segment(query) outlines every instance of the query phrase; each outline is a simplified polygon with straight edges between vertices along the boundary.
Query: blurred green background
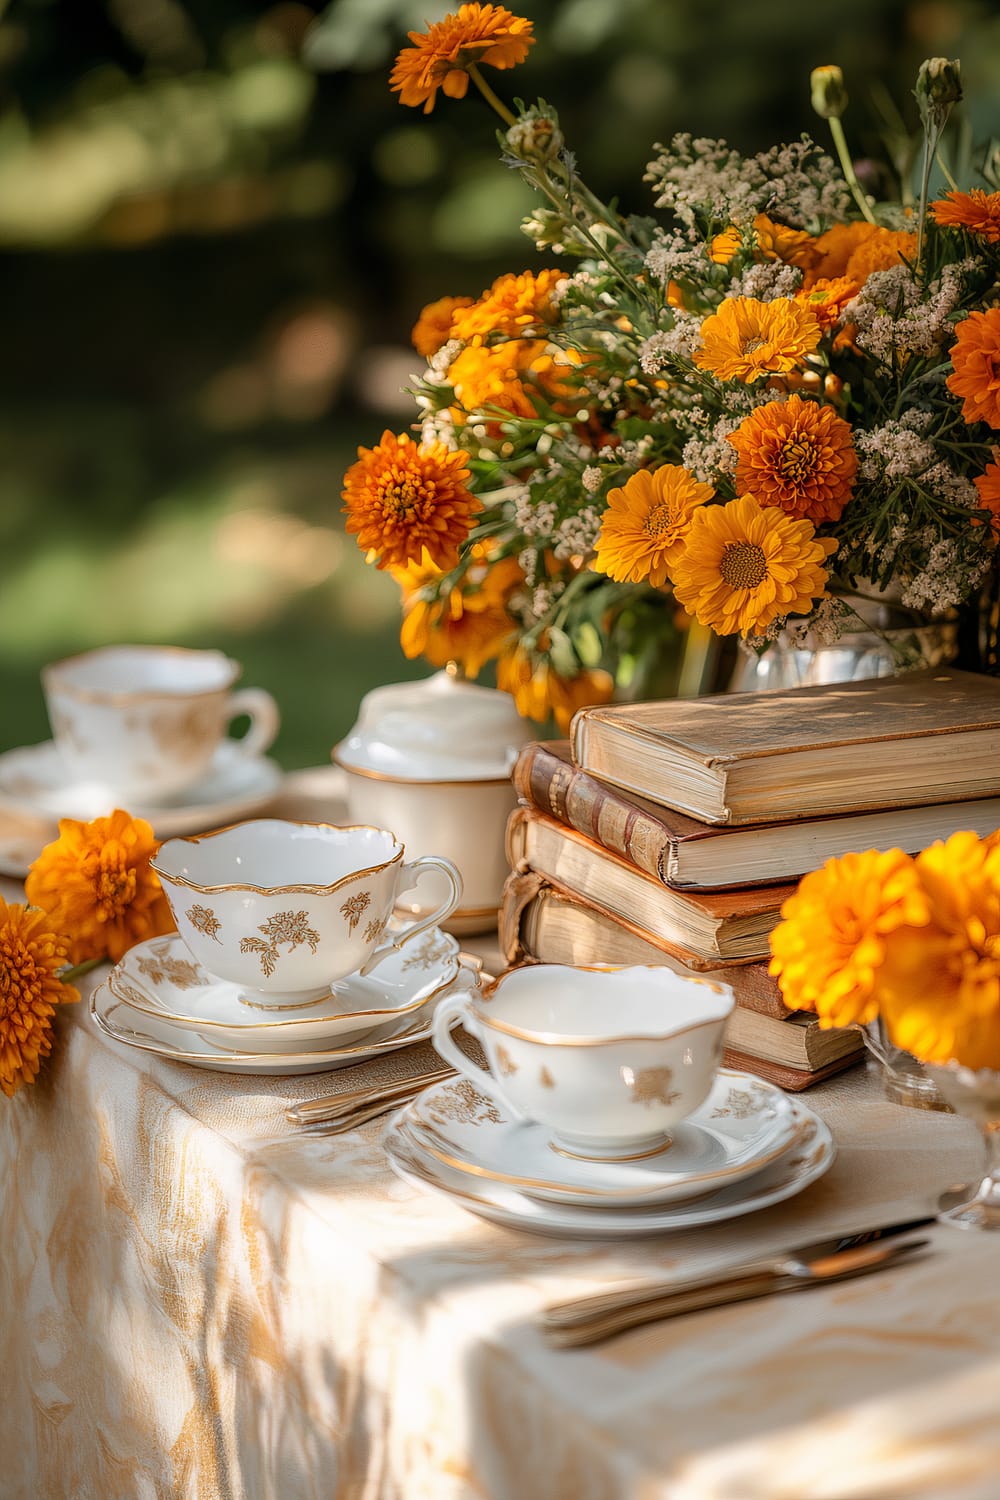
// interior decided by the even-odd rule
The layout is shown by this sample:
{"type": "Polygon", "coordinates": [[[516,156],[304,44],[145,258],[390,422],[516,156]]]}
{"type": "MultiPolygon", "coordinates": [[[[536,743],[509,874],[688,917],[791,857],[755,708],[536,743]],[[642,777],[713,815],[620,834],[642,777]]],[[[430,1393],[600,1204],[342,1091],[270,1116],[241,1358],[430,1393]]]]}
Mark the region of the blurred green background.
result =
{"type": "MultiPolygon", "coordinates": [[[[532,266],[536,253],[517,228],[531,196],[498,162],[493,117],[478,97],[440,101],[430,118],[398,104],[386,76],[407,31],[458,7],[425,0],[278,0],[0,0],[0,292],[4,355],[0,368],[0,750],[48,737],[37,672],[44,661],[117,640],[224,646],[244,663],[244,682],[270,688],[284,711],[276,755],[287,768],[326,761],[368,687],[428,670],[401,657],[396,585],[367,566],[340,523],[340,480],[357,447],[412,420],[403,385],[419,364],[407,337],[423,303],[445,294],[477,294],[498,272],[532,266]]],[[[892,99],[913,124],[912,80],[923,56],[962,56],[974,135],[997,132],[1000,20],[994,0],[573,0],[533,0],[510,8],[533,19],[538,43],[517,72],[490,75],[501,93],[553,101],[585,178],[631,211],[649,207],[641,176],[653,142],[680,130],[726,138],[746,152],[824,128],[809,110],[809,69],[833,61],[843,66],[853,102],[845,125],[858,157],[879,157],[878,121],[892,99]]]]}

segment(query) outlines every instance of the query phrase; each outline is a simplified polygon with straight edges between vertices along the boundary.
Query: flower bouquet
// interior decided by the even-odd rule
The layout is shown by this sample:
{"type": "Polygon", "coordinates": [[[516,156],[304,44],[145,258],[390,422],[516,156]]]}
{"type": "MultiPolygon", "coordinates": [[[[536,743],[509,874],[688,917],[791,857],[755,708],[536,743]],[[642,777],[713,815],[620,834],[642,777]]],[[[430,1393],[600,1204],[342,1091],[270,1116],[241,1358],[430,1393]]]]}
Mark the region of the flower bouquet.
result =
{"type": "Polygon", "coordinates": [[[918,144],[896,149],[897,198],[876,203],[856,178],[841,121],[848,99],[837,67],[814,70],[813,105],[832,131],[832,155],[807,137],[746,158],[722,141],[678,135],[655,151],[646,171],[654,214],[623,216],[584,185],[550,104],[503,104],[482,72],[522,63],[532,44],[532,23],[494,4],[464,4],[401,51],[390,81],[404,105],[434,108],[439,93],[460,100],[474,84],[501,117],[501,158],[537,191],[540,206],[522,226],[537,248],[559,263],[500,276],[478,299],[445,296],[422,311],[412,337],[427,366],[413,386],[420,419],[413,435],[388,432],[349,469],[343,489],[348,528],[376,566],[391,571],[402,587],[404,653],[477,673],[489,659],[524,716],[565,726],[576,707],[636,689],[649,665],[695,631],[703,641],[735,635],[759,652],[792,630],[827,642],[857,624],[856,595],[890,590],[907,610],[938,618],[977,598],[995,569],[1000,521],[1000,310],[1000,147],[947,162],[947,121],[961,94],[958,63],[936,58],[922,65],[915,92],[922,128],[918,144]],[[940,171],[951,187],[932,202],[931,177],[940,171]]]}

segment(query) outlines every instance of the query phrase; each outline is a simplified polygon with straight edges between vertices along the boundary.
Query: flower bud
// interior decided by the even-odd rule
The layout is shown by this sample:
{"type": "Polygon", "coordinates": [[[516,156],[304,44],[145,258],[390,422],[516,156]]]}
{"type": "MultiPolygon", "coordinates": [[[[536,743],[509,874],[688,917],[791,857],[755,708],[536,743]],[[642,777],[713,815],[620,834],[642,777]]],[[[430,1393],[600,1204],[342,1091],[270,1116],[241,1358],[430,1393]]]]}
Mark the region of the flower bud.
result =
{"type": "Polygon", "coordinates": [[[930,114],[939,115],[946,119],[951,107],[963,98],[959,60],[950,60],[943,58],[929,58],[921,64],[914,93],[923,120],[930,114]]]}
{"type": "Polygon", "coordinates": [[[848,98],[841,68],[835,65],[826,65],[813,69],[810,77],[811,89],[811,101],[814,111],[823,118],[840,118],[847,108],[848,98]]]}
{"type": "Polygon", "coordinates": [[[534,106],[522,114],[506,132],[506,144],[514,155],[522,159],[544,162],[551,160],[558,156],[564,145],[564,139],[556,115],[545,107],[534,106]]]}

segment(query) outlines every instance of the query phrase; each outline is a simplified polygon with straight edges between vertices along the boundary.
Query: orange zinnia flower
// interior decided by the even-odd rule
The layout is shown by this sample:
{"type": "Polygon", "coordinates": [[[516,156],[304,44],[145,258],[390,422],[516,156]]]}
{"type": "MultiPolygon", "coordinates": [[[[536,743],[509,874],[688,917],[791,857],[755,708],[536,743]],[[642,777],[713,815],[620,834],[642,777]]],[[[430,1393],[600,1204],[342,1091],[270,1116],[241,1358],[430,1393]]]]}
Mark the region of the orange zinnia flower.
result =
{"type": "Polygon", "coordinates": [[[1000,428],[1000,308],[994,307],[985,312],[972,312],[956,326],[956,340],[951,352],[953,372],[945,381],[952,393],[963,400],[962,416],[967,423],[982,421],[994,428],[1000,428]]]}
{"type": "Polygon", "coordinates": [[[343,493],[346,529],[381,568],[402,567],[421,558],[424,548],[435,565],[446,569],[457,564],[459,545],[464,541],[481,504],[465,486],[471,472],[466,466],[468,455],[462,450],[449,451],[442,442],[418,445],[406,434],[395,436],[386,430],[375,449],[358,448],[359,459],[346,472],[343,493]]]}
{"type": "Polygon", "coordinates": [[[729,263],[742,247],[743,240],[741,230],[736,225],[731,225],[726,229],[715,235],[710,243],[709,250],[709,258],[714,264],[725,265],[729,263]]]}
{"type": "Polygon", "coordinates": [[[474,299],[467,297],[451,297],[445,296],[424,307],[412,331],[411,340],[416,351],[425,358],[431,358],[453,335],[453,321],[456,313],[461,309],[472,305],[474,299]]]}
{"type": "Polygon", "coordinates": [[[987,193],[981,189],[973,189],[968,193],[953,191],[948,193],[945,198],[930,204],[937,225],[962,228],[992,243],[1000,242],[1000,192],[987,193]]]}
{"type": "Polygon", "coordinates": [[[838,520],[852,492],[858,465],[849,424],[828,407],[793,394],[785,401],[773,401],[752,411],[728,440],[739,456],[734,480],[739,493],[752,495],[762,506],[778,506],[789,515],[808,519],[817,525],[838,520]]]}
{"type": "Polygon", "coordinates": [[[505,606],[508,596],[524,580],[522,571],[513,557],[490,563],[479,546],[473,550],[481,555],[466,572],[460,585],[434,597],[424,592],[441,578],[441,572],[426,561],[395,572],[404,594],[404,617],[400,632],[401,647],[409,660],[423,655],[434,666],[443,667],[454,660],[469,677],[476,677],[484,664],[497,656],[516,630],[515,623],[505,606]]]}
{"type": "MultiPolygon", "coordinates": [[[[473,414],[488,413],[490,408],[497,408],[514,416],[534,418],[539,413],[532,395],[533,389],[557,407],[565,401],[574,409],[580,404],[573,385],[566,378],[580,358],[574,350],[559,351],[544,340],[513,339],[489,346],[476,343],[464,348],[449,367],[448,378],[454,389],[457,403],[452,409],[454,420],[461,425],[473,414]]],[[[494,436],[499,427],[494,423],[488,424],[494,436]]]]}
{"type": "Polygon", "coordinates": [[[840,278],[846,274],[848,263],[855,251],[878,232],[878,227],[863,220],[833,226],[818,237],[816,247],[819,257],[813,268],[805,274],[804,286],[808,288],[816,281],[840,278]]]}
{"type": "MultiPolygon", "coordinates": [[[[983,474],[975,478],[974,482],[978,491],[980,508],[991,512],[989,524],[995,536],[1000,537],[1000,463],[991,462],[986,468],[983,474]]],[[[978,518],[974,518],[973,525],[985,524],[978,518]]]]}
{"type": "Polygon", "coordinates": [[[772,219],[762,212],[755,217],[754,224],[758,255],[765,260],[771,261],[778,260],[804,270],[811,268],[819,258],[816,239],[805,231],[793,229],[772,219]]]}
{"type": "Polygon", "coordinates": [[[59,979],[59,972],[67,960],[67,938],[55,931],[45,913],[20,904],[8,905],[0,896],[0,1091],[10,1098],[21,1085],[34,1082],[42,1059],[52,1051],[52,1018],[56,1005],[79,1001],[79,990],[59,979]]]}
{"type": "Polygon", "coordinates": [[[847,305],[859,292],[860,284],[846,276],[813,280],[808,289],[800,289],[795,295],[796,301],[807,308],[816,318],[824,332],[836,327],[840,321],[847,305]]]}
{"type": "Polygon", "coordinates": [[[872,231],[858,246],[849,257],[844,273],[849,278],[861,284],[874,272],[891,269],[905,260],[912,263],[916,256],[917,244],[917,234],[900,231],[892,231],[875,225],[872,231]]]}
{"type": "Polygon", "coordinates": [[[841,1027],[873,1019],[879,1010],[874,993],[879,969],[884,959],[888,934],[904,924],[912,927],[928,921],[927,905],[913,861],[899,849],[850,854],[828,860],[821,869],[805,874],[794,894],[781,907],[782,920],[772,932],[770,973],[777,977],[783,1000],[790,1009],[816,1012],[823,1027],[841,1027]]]}
{"type": "Polygon", "coordinates": [[[630,477],[623,486],[609,491],[596,546],[596,569],[617,581],[648,582],[655,587],[662,587],[667,581],[671,564],[680,552],[693,511],[714,496],[713,486],[697,481],[683,466],[666,464],[653,471],[643,469],[630,477]]]}
{"type": "Polygon", "coordinates": [[[452,327],[452,336],[468,341],[487,338],[492,334],[513,338],[521,336],[528,327],[555,322],[558,315],[550,297],[557,283],[565,279],[565,272],[549,268],[536,273],[526,271],[520,274],[510,273],[499,276],[478,301],[457,312],[452,327]]]}
{"type": "Polygon", "coordinates": [[[702,347],[693,353],[694,363],[722,380],[737,380],[750,384],[766,374],[781,374],[792,370],[819,345],[821,334],[820,325],[810,311],[793,301],[782,299],[767,303],[751,298],[737,297],[723,301],[717,312],[709,316],[701,325],[702,347]]]}
{"type": "Polygon", "coordinates": [[[533,41],[531,21],[514,15],[503,7],[491,4],[467,3],[460,6],[458,12],[428,26],[426,33],[413,31],[408,34],[413,46],[402,50],[398,56],[390,78],[390,87],[400,95],[400,102],[409,106],[423,106],[425,114],[433,111],[438,87],[449,97],[463,98],[467,91],[470,66],[488,64],[501,70],[512,67],[524,60],[533,41]]]}
{"type": "Polygon", "coordinates": [[[824,561],[838,547],[835,540],[817,537],[810,521],[792,519],[779,510],[762,507],[749,495],[722,505],[705,505],[694,512],[681,554],[672,567],[673,594],[689,613],[717,634],[761,634],[776,617],[809,612],[818,598],[825,597],[828,575],[824,561]]]}
{"type": "Polygon", "coordinates": [[[65,819],[59,822],[59,838],[45,847],[31,866],[24,888],[29,902],[41,908],[67,936],[72,963],[107,957],[117,962],[135,943],[172,931],[175,926],[158,878],[148,865],[158,846],[149,823],[118,809],[110,815],[87,822],[65,819]]]}
{"type": "Polygon", "coordinates": [[[553,715],[562,734],[567,734],[572,716],[581,708],[608,701],[613,694],[614,680],[610,673],[601,669],[585,669],[572,678],[563,678],[553,670],[547,658],[533,654],[528,648],[518,644],[497,661],[497,685],[503,691],[510,693],[521,716],[542,724],[553,715]]]}

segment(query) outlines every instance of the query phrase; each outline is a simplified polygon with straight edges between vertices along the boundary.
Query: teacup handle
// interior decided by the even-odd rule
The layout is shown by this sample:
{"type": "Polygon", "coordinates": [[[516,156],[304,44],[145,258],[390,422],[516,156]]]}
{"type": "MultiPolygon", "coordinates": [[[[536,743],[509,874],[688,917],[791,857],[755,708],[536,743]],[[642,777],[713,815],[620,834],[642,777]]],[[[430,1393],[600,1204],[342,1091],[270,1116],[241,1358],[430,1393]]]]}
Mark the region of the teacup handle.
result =
{"type": "Polygon", "coordinates": [[[471,1060],[458,1046],[450,1033],[456,1021],[460,1020],[466,1030],[482,1043],[479,1025],[468,1007],[476,995],[468,992],[456,992],[442,997],[435,1009],[432,1021],[432,1044],[440,1056],[492,1097],[498,1100],[514,1119],[525,1119],[523,1111],[513,1104],[494,1075],[471,1060]]]}
{"type": "Polygon", "coordinates": [[[395,890],[407,890],[427,869],[437,869],[445,875],[449,883],[449,893],[436,909],[426,916],[407,923],[396,931],[392,940],[375,949],[359,970],[360,975],[366,976],[384,959],[418,934],[435,926],[449,916],[458,904],[462,894],[462,879],[455,865],[443,856],[425,855],[400,866],[395,890]]]}
{"type": "Polygon", "coordinates": [[[247,731],[241,738],[230,740],[234,750],[242,756],[253,757],[263,753],[272,745],[280,725],[280,714],[275,700],[268,691],[258,688],[245,688],[232,693],[226,703],[228,721],[242,715],[248,716],[251,722],[247,731]]]}

